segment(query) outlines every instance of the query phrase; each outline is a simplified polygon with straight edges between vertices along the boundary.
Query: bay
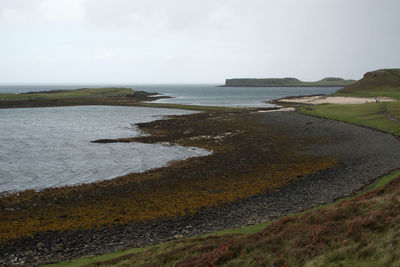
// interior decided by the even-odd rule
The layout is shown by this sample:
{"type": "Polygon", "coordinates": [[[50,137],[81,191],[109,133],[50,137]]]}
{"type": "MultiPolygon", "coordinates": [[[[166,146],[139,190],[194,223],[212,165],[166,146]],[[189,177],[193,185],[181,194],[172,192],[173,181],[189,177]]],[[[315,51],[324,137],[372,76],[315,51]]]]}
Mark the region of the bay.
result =
{"type": "Polygon", "coordinates": [[[206,155],[211,152],[199,148],[176,146],[165,144],[119,143],[102,144],[89,142],[98,139],[139,136],[141,134],[134,124],[159,119],[166,115],[180,115],[194,113],[188,111],[180,110],[134,107],[90,106],[73,107],[41,108],[0,109],[0,192],[13,192],[28,189],[37,189],[92,182],[107,179],[134,172],[139,172],[162,166],[173,160],[180,160],[189,157],[206,155]]]}

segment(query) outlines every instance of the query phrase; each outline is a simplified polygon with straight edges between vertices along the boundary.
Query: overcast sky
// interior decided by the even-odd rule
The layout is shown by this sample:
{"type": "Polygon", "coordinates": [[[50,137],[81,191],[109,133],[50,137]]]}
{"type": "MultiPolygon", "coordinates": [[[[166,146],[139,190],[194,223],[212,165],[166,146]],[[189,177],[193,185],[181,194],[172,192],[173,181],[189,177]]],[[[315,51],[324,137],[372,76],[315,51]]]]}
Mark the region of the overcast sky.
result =
{"type": "Polygon", "coordinates": [[[22,83],[222,83],[226,78],[239,77],[295,77],[305,80],[317,80],[327,76],[359,79],[363,73],[374,69],[400,67],[400,0],[394,0],[140,0],[0,0],[0,83],[13,82],[22,83]]]}

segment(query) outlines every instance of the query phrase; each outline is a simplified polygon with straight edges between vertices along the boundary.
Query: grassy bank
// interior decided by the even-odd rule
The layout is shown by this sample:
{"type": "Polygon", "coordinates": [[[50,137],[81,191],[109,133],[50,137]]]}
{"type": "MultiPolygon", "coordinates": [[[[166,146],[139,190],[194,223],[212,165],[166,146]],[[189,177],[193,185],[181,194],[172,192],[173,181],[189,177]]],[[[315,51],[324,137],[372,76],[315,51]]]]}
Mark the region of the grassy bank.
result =
{"type": "Polygon", "coordinates": [[[23,93],[15,94],[17,93],[0,93],[0,100],[16,100],[49,99],[54,99],[75,98],[98,97],[124,96],[134,96],[136,92],[129,88],[110,87],[112,88],[85,88],[74,90],[58,90],[37,92],[23,93]]]}
{"type": "Polygon", "coordinates": [[[333,105],[329,104],[308,106],[301,107],[299,111],[305,114],[317,116],[351,123],[370,127],[394,134],[400,135],[400,101],[395,101],[393,102],[372,103],[349,105],[333,105]]]}
{"type": "Polygon", "coordinates": [[[393,98],[400,99],[400,69],[382,69],[380,70],[372,71],[365,74],[363,78],[356,82],[337,91],[334,95],[341,96],[369,97],[389,97],[393,98]]]}
{"type": "Polygon", "coordinates": [[[273,223],[266,223],[230,230],[224,230],[211,235],[172,241],[146,248],[139,248],[93,257],[84,258],[52,265],[56,267],[73,266],[139,266],[143,265],[150,266],[171,265],[186,266],[201,266],[209,264],[233,266],[259,266],[259,264],[275,265],[279,264],[293,266],[303,265],[308,266],[337,266],[342,263],[346,266],[395,266],[400,263],[399,242],[400,228],[397,222],[400,216],[397,208],[400,203],[400,170],[380,179],[365,189],[364,193],[352,198],[295,215],[285,217],[273,223]]]}

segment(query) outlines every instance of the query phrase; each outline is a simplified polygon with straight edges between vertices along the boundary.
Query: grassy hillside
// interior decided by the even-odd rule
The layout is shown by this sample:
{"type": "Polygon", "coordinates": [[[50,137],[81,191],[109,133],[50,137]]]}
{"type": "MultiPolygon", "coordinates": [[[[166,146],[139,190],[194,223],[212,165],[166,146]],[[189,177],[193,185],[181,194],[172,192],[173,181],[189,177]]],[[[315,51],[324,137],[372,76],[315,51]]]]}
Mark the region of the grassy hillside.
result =
{"type": "Polygon", "coordinates": [[[366,73],[362,79],[344,88],[337,91],[334,95],[349,96],[374,97],[383,96],[391,97],[395,98],[400,99],[400,69],[382,69],[366,73]]]}
{"type": "Polygon", "coordinates": [[[307,82],[301,81],[295,78],[263,78],[259,79],[253,78],[243,78],[227,79],[225,82],[225,86],[230,87],[327,87],[332,86],[332,87],[336,86],[340,87],[341,86],[346,86],[352,84],[355,80],[345,80],[341,78],[328,77],[321,80],[313,82],[307,82]]]}
{"type": "Polygon", "coordinates": [[[56,99],[75,98],[98,97],[123,96],[134,96],[136,92],[129,88],[124,88],[112,87],[110,88],[85,88],[74,90],[59,90],[47,91],[24,93],[19,94],[9,93],[0,93],[0,100],[17,100],[40,99],[56,99]]]}
{"type": "Polygon", "coordinates": [[[400,226],[398,222],[400,218],[400,170],[382,180],[384,184],[376,183],[368,192],[351,199],[340,201],[333,205],[328,205],[298,215],[285,217],[268,225],[262,230],[254,233],[246,234],[246,229],[222,235],[218,234],[200,237],[177,240],[143,249],[137,249],[57,264],[54,266],[208,266],[400,266],[400,226]],[[384,188],[375,189],[380,186],[384,188]]]}
{"type": "Polygon", "coordinates": [[[299,111],[305,114],[328,118],[366,126],[398,135],[400,135],[400,101],[396,101],[392,102],[385,102],[348,105],[334,105],[330,104],[314,105],[300,108],[299,111]]]}

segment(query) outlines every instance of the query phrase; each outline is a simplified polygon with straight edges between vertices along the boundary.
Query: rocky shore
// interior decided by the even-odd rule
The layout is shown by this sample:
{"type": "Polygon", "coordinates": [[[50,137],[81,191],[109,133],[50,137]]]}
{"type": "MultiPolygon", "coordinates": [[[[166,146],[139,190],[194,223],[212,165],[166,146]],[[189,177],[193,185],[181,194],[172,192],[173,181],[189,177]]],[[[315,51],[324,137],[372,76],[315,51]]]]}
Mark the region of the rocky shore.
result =
{"type": "MultiPolygon", "coordinates": [[[[214,155],[188,160],[142,174],[129,175],[115,180],[76,188],[50,189],[40,193],[30,192],[21,193],[19,201],[15,196],[0,197],[0,213],[3,224],[12,223],[13,216],[20,216],[29,226],[30,217],[37,207],[48,212],[49,218],[53,211],[57,219],[42,218],[47,224],[64,222],[65,228],[41,230],[28,229],[32,235],[22,235],[17,238],[8,238],[5,234],[0,244],[0,265],[35,265],[153,244],[177,238],[213,232],[217,230],[249,225],[274,219],[287,214],[304,210],[353,194],[372,181],[400,167],[400,142],[393,136],[369,129],[335,121],[307,116],[292,112],[261,113],[252,111],[205,113],[183,116],[176,116],[166,120],[140,124],[140,129],[152,135],[137,138],[110,140],[105,142],[169,142],[202,147],[214,150],[214,155]],[[187,196],[193,203],[183,197],[183,201],[193,206],[182,207],[184,212],[169,210],[169,206],[152,206],[166,209],[163,217],[155,214],[155,218],[130,220],[135,215],[125,216],[116,203],[101,202],[105,199],[116,198],[121,207],[129,205],[128,196],[157,190],[163,194],[183,184],[188,191],[197,186],[204,187],[204,191],[190,191],[193,195],[199,193],[199,197],[187,196]],[[79,207],[79,201],[83,207],[85,202],[94,204],[86,208],[96,208],[97,203],[106,210],[111,205],[117,214],[101,214],[106,217],[102,225],[89,224],[90,216],[95,216],[96,211],[88,216],[73,214],[67,207],[79,207]],[[78,228],[68,227],[69,217],[72,222],[89,221],[78,228]],[[228,201],[219,200],[219,195],[232,199],[228,201]],[[241,188],[249,185],[248,192],[241,188]],[[207,202],[214,197],[216,202],[207,202]],[[219,179],[218,183],[210,183],[219,179]]],[[[155,197],[148,200],[156,202],[155,197]]]]}

